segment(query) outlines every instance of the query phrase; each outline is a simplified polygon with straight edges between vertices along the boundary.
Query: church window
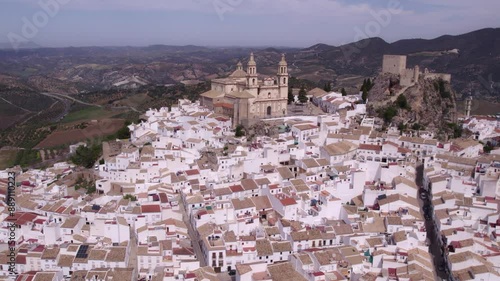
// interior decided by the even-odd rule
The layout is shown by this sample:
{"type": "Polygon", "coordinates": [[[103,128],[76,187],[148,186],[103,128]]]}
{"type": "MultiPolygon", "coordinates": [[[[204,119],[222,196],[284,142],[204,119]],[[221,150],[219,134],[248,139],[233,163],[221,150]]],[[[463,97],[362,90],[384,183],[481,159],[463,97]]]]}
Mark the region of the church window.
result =
{"type": "Polygon", "coordinates": [[[252,82],[255,86],[255,79],[253,79],[252,82]]]}
{"type": "Polygon", "coordinates": [[[268,98],[271,98],[271,93],[269,91],[268,96],[268,98]]]}
{"type": "Polygon", "coordinates": [[[283,83],[286,84],[286,78],[283,78],[283,83]]]}

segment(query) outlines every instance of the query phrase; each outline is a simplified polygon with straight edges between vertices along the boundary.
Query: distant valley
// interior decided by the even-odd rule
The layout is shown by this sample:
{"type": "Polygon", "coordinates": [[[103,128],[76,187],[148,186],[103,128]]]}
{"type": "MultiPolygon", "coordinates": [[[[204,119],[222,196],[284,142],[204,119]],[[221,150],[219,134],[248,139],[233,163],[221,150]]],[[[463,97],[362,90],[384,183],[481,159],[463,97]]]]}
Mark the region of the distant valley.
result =
{"type": "Polygon", "coordinates": [[[17,51],[0,49],[0,146],[34,147],[47,135],[61,129],[61,123],[82,122],[102,118],[128,118],[152,106],[167,106],[180,97],[194,98],[208,87],[207,80],[226,76],[234,70],[238,60],[246,63],[250,52],[254,51],[259,73],[266,75],[275,75],[277,70],[276,62],[280,59],[281,53],[286,53],[290,74],[295,77],[296,85],[303,84],[310,88],[331,83],[334,90],[345,88],[349,94],[357,93],[364,79],[376,77],[381,69],[382,55],[387,54],[408,55],[408,68],[418,64],[422,70],[427,68],[432,72],[452,73],[452,86],[459,102],[471,93],[478,100],[494,105],[500,101],[500,29],[489,28],[457,36],[442,36],[433,40],[411,39],[388,43],[379,38],[372,38],[338,47],[321,44],[302,49],[292,48],[246,48],[242,47],[212,48],[196,46],[171,46],[159,45],[144,47],[94,47],[38,48],[33,44],[17,51]],[[32,141],[20,136],[29,136],[32,141]]]}

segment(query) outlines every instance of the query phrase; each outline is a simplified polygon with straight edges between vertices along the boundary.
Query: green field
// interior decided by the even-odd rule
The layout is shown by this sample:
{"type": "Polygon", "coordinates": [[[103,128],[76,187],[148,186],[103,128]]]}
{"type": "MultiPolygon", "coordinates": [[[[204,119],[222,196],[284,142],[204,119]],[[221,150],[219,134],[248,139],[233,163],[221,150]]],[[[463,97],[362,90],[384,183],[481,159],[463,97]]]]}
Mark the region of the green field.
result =
{"type": "Polygon", "coordinates": [[[17,155],[17,150],[0,150],[0,170],[1,170],[12,167],[17,155]]]}

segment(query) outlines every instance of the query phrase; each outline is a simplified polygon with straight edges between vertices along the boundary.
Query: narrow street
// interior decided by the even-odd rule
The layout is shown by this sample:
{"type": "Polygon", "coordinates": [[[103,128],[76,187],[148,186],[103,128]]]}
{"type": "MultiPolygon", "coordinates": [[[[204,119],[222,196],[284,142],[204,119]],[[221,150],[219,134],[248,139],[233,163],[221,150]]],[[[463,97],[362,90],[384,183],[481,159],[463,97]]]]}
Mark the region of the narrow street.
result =
{"type": "Polygon", "coordinates": [[[201,252],[201,247],[200,245],[201,241],[198,237],[197,233],[194,229],[189,220],[189,216],[187,215],[183,200],[180,195],[179,197],[179,206],[183,216],[183,220],[187,227],[188,231],[188,233],[192,242],[193,249],[195,253],[196,257],[200,262],[200,266],[202,267],[207,266],[202,250],[201,252]]]}
{"type": "Polygon", "coordinates": [[[433,215],[429,219],[425,219],[425,214],[426,212],[424,208],[430,208],[428,212],[432,214],[434,213],[433,209],[432,200],[432,193],[427,191],[423,191],[428,194],[424,201],[420,196],[421,191],[425,190],[423,185],[423,179],[424,167],[422,163],[417,166],[416,183],[419,188],[418,200],[421,206],[421,213],[424,215],[426,231],[427,231],[427,237],[430,243],[429,248],[429,252],[433,258],[434,271],[436,274],[437,280],[451,280],[449,275],[449,271],[445,263],[444,256],[442,251],[442,247],[443,243],[441,239],[441,235],[436,230],[433,215]]]}
{"type": "Polygon", "coordinates": [[[128,267],[131,268],[138,268],[137,251],[138,246],[137,239],[135,232],[131,226],[130,228],[130,238],[131,236],[130,243],[130,251],[128,263],[128,267]]]}

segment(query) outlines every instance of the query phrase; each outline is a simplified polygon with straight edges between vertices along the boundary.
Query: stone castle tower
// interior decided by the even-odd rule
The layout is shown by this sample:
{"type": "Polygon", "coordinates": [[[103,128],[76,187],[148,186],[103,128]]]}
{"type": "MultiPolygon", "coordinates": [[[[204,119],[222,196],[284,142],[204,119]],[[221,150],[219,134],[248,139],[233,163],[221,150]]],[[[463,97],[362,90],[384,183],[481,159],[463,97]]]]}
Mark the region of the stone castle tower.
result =
{"type": "Polygon", "coordinates": [[[451,80],[451,75],[443,73],[430,73],[426,68],[422,74],[418,65],[413,68],[407,68],[407,57],[399,55],[384,55],[383,58],[382,69],[382,73],[389,73],[399,75],[400,79],[400,86],[411,86],[415,84],[422,77],[425,79],[441,79],[449,83],[451,80]]]}

